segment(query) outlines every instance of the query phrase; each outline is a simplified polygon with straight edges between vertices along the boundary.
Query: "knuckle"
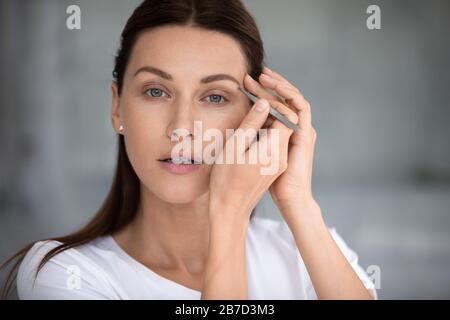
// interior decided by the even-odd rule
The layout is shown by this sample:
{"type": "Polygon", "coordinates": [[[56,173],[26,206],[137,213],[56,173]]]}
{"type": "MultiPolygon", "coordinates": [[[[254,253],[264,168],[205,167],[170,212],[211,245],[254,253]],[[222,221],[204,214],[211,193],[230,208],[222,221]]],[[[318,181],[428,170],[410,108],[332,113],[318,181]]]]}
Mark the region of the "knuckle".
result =
{"type": "Polygon", "coordinates": [[[304,100],[304,105],[305,103],[306,108],[310,110],[311,108],[311,106],[309,102],[310,101],[304,100]]]}
{"type": "Polygon", "coordinates": [[[276,86],[273,88],[277,91],[282,90],[284,86],[282,83],[278,82],[274,85],[276,86]]]}
{"type": "Polygon", "coordinates": [[[295,86],[288,82],[285,85],[285,87],[294,92],[297,94],[301,93],[300,92],[300,90],[295,86]]]}

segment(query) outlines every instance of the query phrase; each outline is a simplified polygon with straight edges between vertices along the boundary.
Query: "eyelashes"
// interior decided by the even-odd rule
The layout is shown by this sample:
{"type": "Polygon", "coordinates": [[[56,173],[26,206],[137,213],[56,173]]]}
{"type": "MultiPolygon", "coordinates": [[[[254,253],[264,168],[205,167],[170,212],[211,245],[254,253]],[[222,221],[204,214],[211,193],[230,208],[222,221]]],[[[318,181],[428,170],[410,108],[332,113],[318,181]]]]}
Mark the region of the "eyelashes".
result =
{"type": "Polygon", "coordinates": [[[153,88],[149,88],[144,91],[144,94],[148,96],[153,98],[157,98],[162,97],[158,95],[154,96],[151,94],[148,93],[150,92],[154,92],[165,93],[167,95],[164,90],[157,88],[151,87],[153,88]]]}
{"type": "MultiPolygon", "coordinates": [[[[163,89],[156,87],[150,87],[145,89],[144,90],[144,95],[149,98],[152,99],[160,99],[165,97],[169,97],[169,96],[163,89]]],[[[214,97],[213,101],[210,100],[209,103],[216,105],[220,105],[229,102],[229,98],[228,100],[225,96],[215,93],[209,95],[205,98],[209,98],[214,97]]]]}
{"type": "MultiPolygon", "coordinates": [[[[221,98],[224,102],[224,103],[229,101],[228,100],[228,98],[227,100],[224,96],[217,94],[212,94],[207,96],[208,97],[217,97],[221,98]]],[[[211,102],[214,104],[219,104],[221,103],[211,102]]]]}

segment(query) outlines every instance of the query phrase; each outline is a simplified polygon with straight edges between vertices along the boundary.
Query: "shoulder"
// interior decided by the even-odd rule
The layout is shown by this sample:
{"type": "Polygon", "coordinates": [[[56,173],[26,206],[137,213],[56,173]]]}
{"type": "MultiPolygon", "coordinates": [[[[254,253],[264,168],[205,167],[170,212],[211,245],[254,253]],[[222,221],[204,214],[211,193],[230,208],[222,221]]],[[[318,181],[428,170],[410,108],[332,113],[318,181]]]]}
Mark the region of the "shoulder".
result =
{"type": "Polygon", "coordinates": [[[96,240],[78,247],[67,249],[55,255],[37,272],[39,265],[47,253],[62,243],[53,240],[37,241],[26,254],[19,267],[17,275],[17,291],[20,299],[109,299],[114,298],[106,275],[99,263],[98,252],[99,248],[95,245],[96,240]]]}

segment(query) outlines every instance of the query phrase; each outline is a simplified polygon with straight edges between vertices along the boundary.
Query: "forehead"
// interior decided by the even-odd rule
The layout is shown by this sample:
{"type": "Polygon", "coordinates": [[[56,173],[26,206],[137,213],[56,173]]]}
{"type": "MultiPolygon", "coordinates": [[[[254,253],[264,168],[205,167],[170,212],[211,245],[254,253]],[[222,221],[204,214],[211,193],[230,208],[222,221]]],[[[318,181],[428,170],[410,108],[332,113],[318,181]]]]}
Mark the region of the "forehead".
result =
{"type": "Polygon", "coordinates": [[[237,77],[243,77],[246,71],[247,62],[239,44],[236,40],[229,36],[219,32],[202,29],[194,27],[174,26],[164,26],[144,32],[140,35],[135,44],[129,62],[129,71],[134,72],[141,67],[147,65],[151,65],[165,70],[174,76],[175,81],[178,75],[185,77],[186,75],[202,77],[206,74],[219,73],[227,72],[237,77]]]}

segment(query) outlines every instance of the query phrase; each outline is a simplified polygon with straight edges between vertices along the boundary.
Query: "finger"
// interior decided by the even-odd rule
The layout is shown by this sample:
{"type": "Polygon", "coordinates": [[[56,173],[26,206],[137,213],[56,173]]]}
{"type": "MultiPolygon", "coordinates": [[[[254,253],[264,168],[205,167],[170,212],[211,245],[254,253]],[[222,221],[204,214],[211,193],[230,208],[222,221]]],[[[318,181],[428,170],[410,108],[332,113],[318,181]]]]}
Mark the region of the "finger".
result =
{"type": "Polygon", "coordinates": [[[262,127],[263,128],[267,128],[271,126],[274,121],[275,121],[273,117],[268,117],[266,121],[262,127]]]}
{"type": "Polygon", "coordinates": [[[263,74],[265,74],[284,83],[285,84],[290,87],[292,87],[292,89],[299,92],[299,89],[297,88],[292,84],[285,78],[278,73],[270,69],[266,66],[264,66],[263,70],[263,74]]]}
{"type": "Polygon", "coordinates": [[[292,90],[290,87],[288,87],[283,83],[278,80],[272,78],[268,79],[265,77],[261,77],[261,84],[265,87],[273,90],[279,95],[284,98],[287,104],[295,109],[299,112],[300,120],[300,128],[308,128],[312,125],[311,122],[311,108],[309,103],[300,92],[292,90]]]}
{"type": "MultiPolygon", "coordinates": [[[[295,124],[298,124],[299,120],[299,117],[296,112],[295,112],[287,106],[277,101],[269,101],[270,105],[289,120],[295,124]]],[[[270,127],[271,128],[276,128],[282,130],[282,133],[287,136],[290,136],[294,131],[290,128],[277,119],[274,118],[274,121],[270,127]]]]}
{"type": "Polygon", "coordinates": [[[247,152],[248,158],[251,159],[252,163],[258,163],[261,167],[261,174],[266,175],[277,176],[287,168],[288,150],[289,139],[281,136],[277,130],[278,129],[268,129],[261,132],[258,142],[252,144],[247,152]]]}
{"type": "Polygon", "coordinates": [[[259,148],[264,150],[265,148],[267,154],[270,158],[270,160],[278,163],[282,171],[286,170],[289,150],[289,144],[290,134],[282,134],[280,128],[269,128],[266,133],[263,137],[261,142],[259,142],[259,148]]]}
{"type": "MultiPolygon", "coordinates": [[[[286,169],[288,152],[288,148],[290,137],[294,131],[275,118],[270,117],[271,119],[271,125],[266,128],[267,130],[260,132],[258,141],[251,145],[248,152],[253,156],[255,156],[254,152],[257,150],[263,149],[265,153],[274,162],[278,163],[283,172],[286,169]]],[[[277,101],[269,101],[271,107],[275,109],[291,121],[296,124],[298,123],[298,115],[288,107],[277,101]]]]}
{"type": "Polygon", "coordinates": [[[255,139],[258,131],[264,124],[267,119],[269,112],[269,102],[265,99],[258,99],[253,106],[249,112],[244,118],[241,123],[239,127],[232,136],[233,139],[237,139],[238,143],[236,145],[243,142],[243,145],[239,145],[239,147],[242,147],[242,152],[245,152],[249,146],[255,139]]]}
{"type": "Polygon", "coordinates": [[[273,78],[263,74],[260,77],[260,82],[261,84],[264,88],[272,90],[283,99],[285,103],[290,103],[293,98],[298,96],[303,97],[299,90],[297,89],[287,85],[283,82],[279,80],[273,78]]]}
{"type": "Polygon", "coordinates": [[[244,89],[251,93],[255,96],[269,100],[277,100],[281,102],[283,102],[281,98],[275,95],[270,92],[265,88],[257,81],[250,76],[250,75],[246,74],[244,78],[244,89]]]}

